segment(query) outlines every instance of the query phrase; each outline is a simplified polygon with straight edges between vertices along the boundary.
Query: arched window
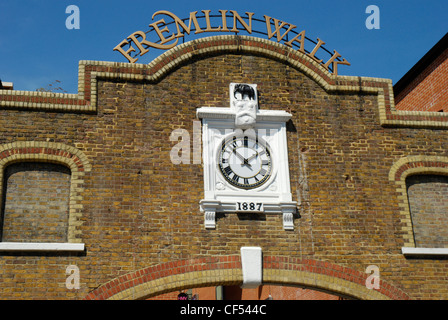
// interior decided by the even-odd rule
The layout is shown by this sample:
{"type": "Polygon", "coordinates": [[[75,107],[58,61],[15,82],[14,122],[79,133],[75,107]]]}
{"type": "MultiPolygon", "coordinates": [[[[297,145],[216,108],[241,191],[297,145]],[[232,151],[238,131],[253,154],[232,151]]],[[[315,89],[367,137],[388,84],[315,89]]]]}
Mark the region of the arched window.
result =
{"type": "Polygon", "coordinates": [[[421,174],[417,175],[412,175],[407,177],[406,182],[409,207],[413,228],[415,246],[422,248],[448,248],[448,176],[440,175],[432,175],[421,174]]]}
{"type": "Polygon", "coordinates": [[[448,256],[448,158],[436,156],[409,156],[399,159],[392,167],[389,174],[389,179],[397,184],[397,191],[402,195],[398,196],[400,209],[402,229],[405,242],[401,252],[406,255],[425,256],[448,256]]]}

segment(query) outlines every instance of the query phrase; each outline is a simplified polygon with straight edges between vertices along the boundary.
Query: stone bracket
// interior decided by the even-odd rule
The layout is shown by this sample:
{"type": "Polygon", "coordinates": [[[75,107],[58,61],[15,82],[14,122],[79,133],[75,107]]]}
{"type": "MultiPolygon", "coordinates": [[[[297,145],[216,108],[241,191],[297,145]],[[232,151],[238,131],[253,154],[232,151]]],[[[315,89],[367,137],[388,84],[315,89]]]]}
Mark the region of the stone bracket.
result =
{"type": "MultiPolygon", "coordinates": [[[[204,212],[204,225],[206,229],[216,229],[216,212],[233,213],[237,213],[236,207],[235,203],[231,202],[225,202],[217,200],[204,200],[206,199],[200,201],[200,207],[202,212],[204,212]]],[[[282,213],[283,229],[286,230],[294,230],[294,216],[297,212],[297,205],[295,201],[287,201],[289,202],[273,203],[268,203],[264,204],[265,211],[261,212],[267,214],[277,214],[282,213]]],[[[255,212],[252,214],[260,214],[255,212]]]]}

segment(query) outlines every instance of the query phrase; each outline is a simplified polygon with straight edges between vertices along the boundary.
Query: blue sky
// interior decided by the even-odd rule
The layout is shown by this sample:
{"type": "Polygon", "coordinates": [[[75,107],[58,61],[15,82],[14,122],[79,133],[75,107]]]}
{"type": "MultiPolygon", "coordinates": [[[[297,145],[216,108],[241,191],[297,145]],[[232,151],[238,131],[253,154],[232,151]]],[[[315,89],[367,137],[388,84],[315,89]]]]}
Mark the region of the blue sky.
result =
{"type": "MultiPolygon", "coordinates": [[[[61,85],[68,93],[77,93],[78,71],[78,60],[89,60],[127,62],[126,58],[112,49],[130,34],[138,30],[147,31],[149,24],[154,22],[151,17],[157,10],[167,10],[182,18],[188,18],[191,11],[211,10],[211,14],[219,14],[219,10],[236,10],[242,17],[246,11],[254,13],[254,17],[262,19],[264,14],[297,26],[296,31],[306,30],[306,36],[314,40],[321,39],[326,42],[325,46],[329,51],[337,50],[352,66],[339,66],[339,75],[367,76],[392,79],[395,84],[448,30],[448,0],[342,0],[338,1],[328,0],[313,1],[309,0],[268,0],[187,1],[183,0],[163,1],[137,0],[128,1],[94,0],[0,0],[0,80],[13,83],[16,90],[35,90],[57,80],[61,81],[61,85]],[[368,5],[376,5],[380,10],[380,29],[366,29],[365,22],[369,15],[365,12],[368,5]],[[66,19],[70,16],[65,12],[68,5],[77,5],[80,11],[80,29],[66,29],[66,19]]],[[[149,53],[141,57],[137,63],[148,63],[163,51],[152,49],[149,53]]]]}

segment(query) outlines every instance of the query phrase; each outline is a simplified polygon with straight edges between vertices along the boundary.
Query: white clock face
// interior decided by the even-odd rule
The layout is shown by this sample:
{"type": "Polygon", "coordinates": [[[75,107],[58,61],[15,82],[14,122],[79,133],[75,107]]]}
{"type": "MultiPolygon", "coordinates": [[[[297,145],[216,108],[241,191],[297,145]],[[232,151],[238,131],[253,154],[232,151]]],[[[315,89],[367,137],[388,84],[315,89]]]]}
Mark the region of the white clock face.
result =
{"type": "Polygon", "coordinates": [[[233,186],[244,189],[251,189],[256,188],[264,184],[270,178],[272,171],[272,167],[271,154],[269,148],[259,140],[247,136],[235,137],[235,136],[223,141],[219,155],[219,168],[224,178],[233,186]]]}

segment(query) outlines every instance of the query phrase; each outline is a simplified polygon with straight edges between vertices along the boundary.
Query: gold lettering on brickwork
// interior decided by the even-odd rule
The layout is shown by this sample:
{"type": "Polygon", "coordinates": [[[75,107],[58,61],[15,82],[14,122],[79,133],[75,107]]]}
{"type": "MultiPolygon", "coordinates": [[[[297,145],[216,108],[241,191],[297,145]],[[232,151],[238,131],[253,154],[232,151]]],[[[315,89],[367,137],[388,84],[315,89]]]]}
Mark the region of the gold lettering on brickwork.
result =
{"type": "MultiPolygon", "coordinates": [[[[210,32],[229,32],[237,34],[243,29],[252,35],[252,22],[254,13],[249,12],[245,12],[247,21],[239,14],[233,10],[219,10],[221,19],[221,25],[212,27],[210,10],[202,10],[204,16],[199,18],[205,18],[205,26],[200,24],[198,20],[198,11],[190,12],[188,19],[182,19],[171,12],[164,10],[156,11],[152,16],[152,20],[159,15],[163,17],[149,25],[158,37],[157,41],[149,41],[147,38],[147,32],[141,31],[136,31],[120,42],[113,50],[122,54],[130,63],[134,63],[138,60],[138,56],[144,55],[152,48],[167,50],[177,46],[179,39],[191,33],[198,34],[210,32]],[[227,23],[228,11],[231,15],[231,20],[233,23],[230,30],[227,23]],[[165,19],[169,18],[171,22],[167,23],[165,19]],[[130,55],[135,52],[135,56],[130,55]]],[[[323,66],[327,71],[332,64],[332,72],[337,75],[338,65],[351,65],[346,59],[336,60],[342,56],[335,50],[330,59],[324,63],[322,59],[317,59],[315,55],[325,42],[318,38],[317,44],[308,53],[305,49],[305,29],[295,35],[289,33],[298,26],[264,15],[265,20],[267,37],[292,48],[294,42],[299,46],[297,50],[307,55],[315,61],[323,66]],[[290,34],[294,36],[289,40],[290,34]]]]}

